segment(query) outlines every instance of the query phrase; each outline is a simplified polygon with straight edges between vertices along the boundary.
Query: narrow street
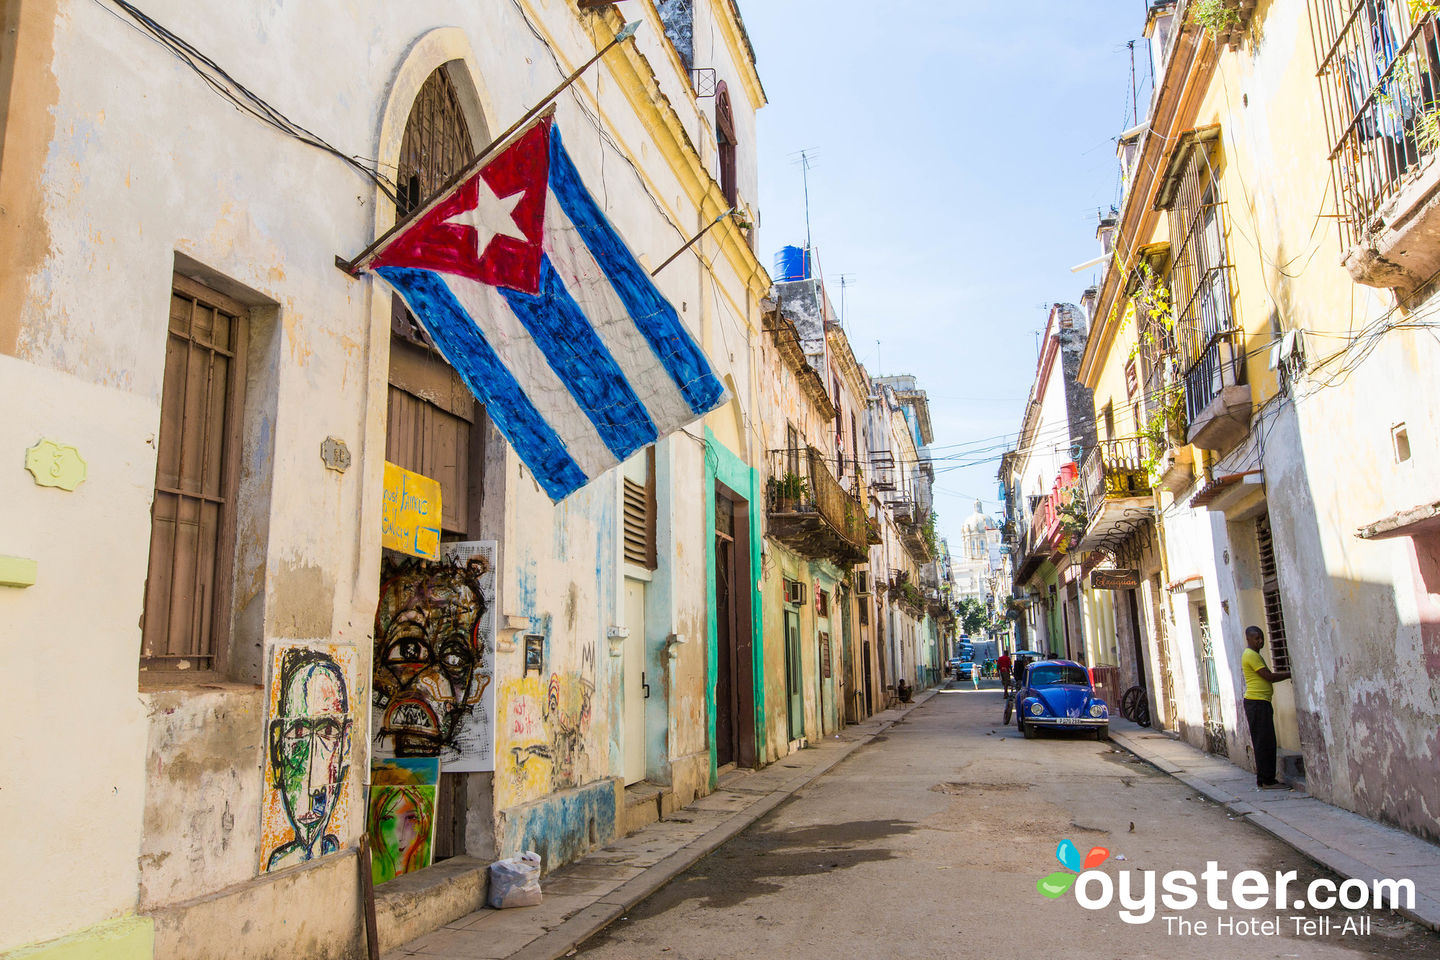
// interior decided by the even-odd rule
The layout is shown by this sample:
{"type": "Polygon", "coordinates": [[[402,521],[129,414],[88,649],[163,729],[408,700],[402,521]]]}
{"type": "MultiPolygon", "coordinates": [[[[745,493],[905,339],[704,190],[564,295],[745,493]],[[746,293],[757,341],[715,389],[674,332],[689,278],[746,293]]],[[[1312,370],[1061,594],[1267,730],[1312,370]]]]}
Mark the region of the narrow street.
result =
{"type": "MultiPolygon", "coordinates": [[[[1082,852],[1099,845],[1112,851],[1104,870],[1201,871],[1211,858],[1224,870],[1297,871],[1300,888],[1322,874],[1304,857],[1112,744],[1058,735],[1027,742],[1011,727],[1000,726],[1003,696],[992,684],[978,692],[963,682],[950,685],[899,724],[657,893],[579,951],[587,959],[662,957],[678,960],[769,955],[803,959],[859,954],[897,958],[1082,956],[1091,957],[1343,957],[1432,958],[1440,954],[1440,937],[1403,919],[1375,911],[1368,936],[1338,935],[1348,911],[1332,910],[1330,936],[1296,936],[1293,921],[1282,918],[1278,935],[1170,935],[1162,907],[1148,925],[1126,925],[1112,909],[1088,912],[1069,894],[1050,902],[1037,893],[1036,880],[1057,869],[1056,844],[1069,837],[1082,852]]],[[[1223,914],[1206,908],[1203,897],[1184,919],[1214,924],[1223,914]]],[[[1275,913],[1230,911],[1230,918],[1273,918],[1275,913]]]]}

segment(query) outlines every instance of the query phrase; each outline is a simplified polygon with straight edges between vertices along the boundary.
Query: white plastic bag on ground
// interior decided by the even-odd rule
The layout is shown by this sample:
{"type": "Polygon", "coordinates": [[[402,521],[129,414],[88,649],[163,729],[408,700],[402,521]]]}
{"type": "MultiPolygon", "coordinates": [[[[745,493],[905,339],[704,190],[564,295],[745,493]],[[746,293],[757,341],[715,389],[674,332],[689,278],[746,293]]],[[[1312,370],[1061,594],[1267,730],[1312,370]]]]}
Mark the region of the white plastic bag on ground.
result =
{"type": "Polygon", "coordinates": [[[533,851],[526,851],[520,857],[503,859],[491,864],[489,870],[489,888],[488,901],[490,906],[498,909],[539,905],[542,900],[540,881],[541,857],[533,851]]]}

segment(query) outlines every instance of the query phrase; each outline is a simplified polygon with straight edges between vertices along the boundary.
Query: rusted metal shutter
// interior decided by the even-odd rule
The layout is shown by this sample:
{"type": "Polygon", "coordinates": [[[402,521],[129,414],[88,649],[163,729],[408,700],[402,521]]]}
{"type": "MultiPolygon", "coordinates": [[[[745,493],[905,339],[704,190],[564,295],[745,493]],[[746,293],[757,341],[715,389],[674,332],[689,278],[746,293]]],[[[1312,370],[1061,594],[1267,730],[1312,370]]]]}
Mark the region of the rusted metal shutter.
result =
{"type": "MultiPolygon", "coordinates": [[[[466,386],[430,344],[421,327],[396,296],[392,306],[392,328],[386,446],[387,460],[440,482],[442,495],[442,530],[460,536],[470,536],[472,469],[471,439],[478,406],[466,386]]],[[[474,156],[474,146],[453,84],[444,67],[435,70],[418,91],[403,135],[397,175],[401,198],[396,215],[402,217],[429,197],[474,156]]]]}
{"type": "Polygon", "coordinates": [[[1288,672],[1291,668],[1288,651],[1278,575],[1278,569],[1274,552],[1269,518],[1267,514],[1256,520],[1257,543],[1262,583],[1262,589],[1270,646],[1271,668],[1278,672],[1288,672]]]}
{"type": "Polygon", "coordinates": [[[233,560],[235,489],[238,481],[239,423],[243,403],[245,339],[244,306],[178,274],[174,279],[168,327],[149,558],[142,629],[142,668],[147,669],[222,669],[230,622],[231,572],[233,560]]]}

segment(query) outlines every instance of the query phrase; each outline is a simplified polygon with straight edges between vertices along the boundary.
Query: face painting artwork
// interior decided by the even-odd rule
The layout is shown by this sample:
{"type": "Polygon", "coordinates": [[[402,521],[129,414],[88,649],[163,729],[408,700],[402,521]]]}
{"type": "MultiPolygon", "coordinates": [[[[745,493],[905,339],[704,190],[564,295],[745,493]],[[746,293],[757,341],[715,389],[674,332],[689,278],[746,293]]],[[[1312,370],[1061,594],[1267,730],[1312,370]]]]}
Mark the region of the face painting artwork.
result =
{"type": "Polygon", "coordinates": [[[439,760],[434,758],[377,760],[372,767],[372,785],[367,820],[367,831],[372,852],[372,879],[378,885],[397,876],[429,866],[431,862],[435,819],[435,794],[439,776],[439,760]]]}
{"type": "Polygon", "coordinates": [[[375,708],[374,745],[378,756],[409,757],[442,757],[448,766],[466,752],[462,735],[477,705],[481,703],[491,677],[480,625],[487,604],[476,565],[385,560],[375,626],[373,701],[375,708]]]}
{"type": "Polygon", "coordinates": [[[277,795],[285,824],[281,825],[276,817],[267,815],[264,869],[274,870],[339,850],[339,838],[329,830],[344,788],[350,760],[351,717],[344,668],[327,652],[305,648],[288,648],[277,654],[278,663],[272,677],[272,717],[268,730],[269,771],[272,789],[270,809],[277,795]]]}

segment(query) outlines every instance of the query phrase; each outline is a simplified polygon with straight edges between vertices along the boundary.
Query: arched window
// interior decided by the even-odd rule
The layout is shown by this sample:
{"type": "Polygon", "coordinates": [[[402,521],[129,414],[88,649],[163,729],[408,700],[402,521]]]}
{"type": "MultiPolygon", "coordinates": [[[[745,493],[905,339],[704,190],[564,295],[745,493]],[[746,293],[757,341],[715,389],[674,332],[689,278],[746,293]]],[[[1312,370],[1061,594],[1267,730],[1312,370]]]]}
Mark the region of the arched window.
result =
{"type": "Polygon", "coordinates": [[[434,193],[443,183],[475,155],[473,143],[455,88],[445,69],[441,66],[429,76],[417,95],[408,118],[402,141],[397,177],[400,199],[397,209],[397,218],[405,215],[434,193]]]}
{"type": "Polygon", "coordinates": [[[727,86],[723,80],[717,85],[716,100],[716,131],[719,159],[719,177],[723,194],[732,206],[736,204],[738,196],[736,161],[737,138],[735,132],[733,114],[727,86]]]}
{"type": "MultiPolygon", "coordinates": [[[[447,535],[469,536],[478,513],[470,495],[479,468],[472,456],[472,440],[482,413],[464,383],[436,351],[423,330],[398,296],[393,297],[386,456],[391,462],[439,481],[442,491],[442,528],[447,535]]],[[[416,95],[403,133],[397,172],[398,193],[397,220],[422,205],[477,153],[453,82],[443,66],[432,72],[416,95]]]]}

